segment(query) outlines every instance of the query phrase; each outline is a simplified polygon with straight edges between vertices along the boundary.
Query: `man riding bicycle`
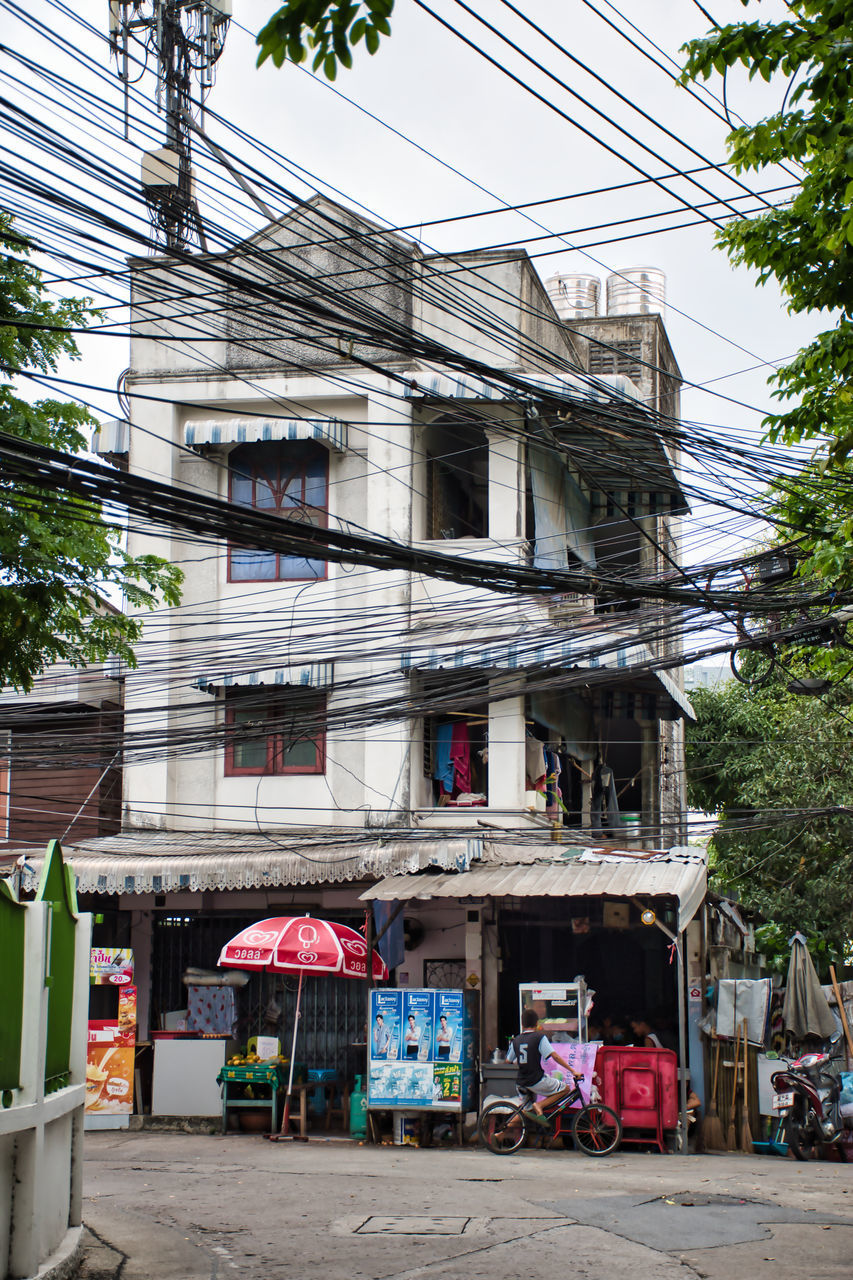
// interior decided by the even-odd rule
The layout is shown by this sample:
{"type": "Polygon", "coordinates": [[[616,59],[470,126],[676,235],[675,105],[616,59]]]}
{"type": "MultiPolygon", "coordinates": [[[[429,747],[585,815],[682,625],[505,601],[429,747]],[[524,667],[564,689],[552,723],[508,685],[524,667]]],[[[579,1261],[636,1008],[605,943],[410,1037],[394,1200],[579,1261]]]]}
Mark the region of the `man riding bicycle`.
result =
{"type": "Polygon", "coordinates": [[[529,1118],[544,1126],[549,1123],[543,1113],[545,1105],[550,1105],[561,1100],[571,1092],[573,1085],[565,1085],[558,1078],[546,1075],[542,1063],[551,1058],[571,1074],[576,1082],[583,1078],[583,1074],[574,1070],[570,1065],[553,1047],[547,1037],[539,1029],[539,1016],[533,1008],[527,1007],[522,1011],[522,1032],[512,1039],[507,1055],[507,1062],[518,1062],[518,1068],[516,1084],[520,1096],[524,1097],[524,1090],[539,1096],[532,1104],[529,1118]]]}

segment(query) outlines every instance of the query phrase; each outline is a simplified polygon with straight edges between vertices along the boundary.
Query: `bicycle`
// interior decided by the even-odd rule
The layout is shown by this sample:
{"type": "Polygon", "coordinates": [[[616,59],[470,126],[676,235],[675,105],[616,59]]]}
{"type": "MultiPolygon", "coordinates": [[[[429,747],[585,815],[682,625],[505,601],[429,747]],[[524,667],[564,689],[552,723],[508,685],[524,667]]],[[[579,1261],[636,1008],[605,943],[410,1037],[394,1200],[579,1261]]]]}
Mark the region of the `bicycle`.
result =
{"type": "MultiPolygon", "coordinates": [[[[512,1154],[527,1144],[530,1138],[544,1138],[562,1132],[560,1121],[563,1112],[574,1106],[582,1097],[578,1080],[565,1098],[543,1110],[551,1124],[543,1126],[531,1118],[531,1109],[536,1096],[532,1090],[521,1087],[519,1103],[506,1099],[496,1100],[484,1108],[479,1118],[479,1135],[481,1143],[495,1154],[504,1155],[512,1154]]],[[[622,1123],[616,1112],[602,1103],[590,1102],[582,1106],[571,1119],[571,1134],[575,1147],[587,1155],[597,1157],[609,1155],[619,1147],[622,1135],[622,1123]]]]}

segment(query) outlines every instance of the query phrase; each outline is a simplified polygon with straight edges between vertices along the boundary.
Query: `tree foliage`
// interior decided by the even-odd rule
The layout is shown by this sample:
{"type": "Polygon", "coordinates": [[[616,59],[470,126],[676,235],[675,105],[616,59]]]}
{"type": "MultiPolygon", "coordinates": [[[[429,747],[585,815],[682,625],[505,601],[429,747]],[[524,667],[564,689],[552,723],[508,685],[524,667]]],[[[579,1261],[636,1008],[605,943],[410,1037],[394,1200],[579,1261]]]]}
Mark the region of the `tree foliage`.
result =
{"type": "Polygon", "coordinates": [[[733,683],[717,691],[697,690],[690,695],[699,720],[687,729],[688,798],[692,807],[719,814],[719,825],[712,842],[714,888],[758,910],[783,942],[798,928],[814,940],[818,957],[841,959],[853,938],[853,773],[848,766],[853,740],[853,677],[840,669],[829,693],[819,698],[797,696],[787,691],[788,675],[757,690],[733,683]]]}
{"type": "MultiPolygon", "coordinates": [[[[780,109],[762,121],[733,129],[728,139],[730,158],[737,171],[756,171],[785,162],[794,165],[795,194],[789,203],[755,216],[734,221],[719,233],[719,240],[733,261],[756,268],[761,282],[774,277],[786,295],[791,312],[835,311],[839,319],[772,376],[775,397],[784,402],[797,401],[766,418],[770,439],[793,443],[808,439],[826,439],[829,461],[842,464],[853,451],[853,95],[853,8],[848,0],[787,0],[785,18],[776,22],[751,21],[718,27],[705,38],[688,43],[683,81],[706,78],[740,65],[769,82],[779,80],[780,109]]],[[[747,8],[755,0],[740,0],[747,8]]]]}
{"type": "MultiPolygon", "coordinates": [[[[1,482],[0,495],[0,682],[27,691],[38,673],[55,660],[65,660],[77,668],[116,654],[133,666],[133,645],[141,635],[141,622],[103,603],[98,594],[120,591],[132,609],[155,608],[159,601],[178,604],[181,572],[157,556],[130,557],[122,548],[120,530],[106,522],[98,505],[85,501],[1,482]]],[[[11,218],[0,215],[0,431],[72,453],[88,446],[83,430],[98,425],[84,407],[48,398],[30,403],[14,393],[14,377],[24,372],[51,373],[62,356],[78,356],[73,331],[90,324],[92,314],[87,300],[49,300],[40,273],[29,260],[31,245],[14,230],[11,218]]]]}
{"type": "Polygon", "coordinates": [[[312,66],[315,71],[321,68],[329,80],[335,80],[339,64],[347,68],[352,66],[352,49],[362,41],[371,55],[377,52],[381,37],[390,35],[390,18],[395,0],[289,0],[270,19],[257,36],[259,66],[270,57],[278,68],[287,60],[300,64],[313,52],[312,66]]]}

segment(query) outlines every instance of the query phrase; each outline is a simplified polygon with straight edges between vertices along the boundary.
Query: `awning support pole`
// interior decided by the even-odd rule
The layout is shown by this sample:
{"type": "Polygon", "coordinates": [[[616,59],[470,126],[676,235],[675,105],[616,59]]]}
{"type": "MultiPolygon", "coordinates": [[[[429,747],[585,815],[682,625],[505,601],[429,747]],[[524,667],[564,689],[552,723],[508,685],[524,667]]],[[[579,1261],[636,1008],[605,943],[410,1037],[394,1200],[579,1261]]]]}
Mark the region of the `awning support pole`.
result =
{"type": "MultiPolygon", "coordinates": [[[[683,930],[675,934],[655,917],[654,924],[673,944],[677,967],[679,1054],[680,1067],[679,1072],[679,1106],[682,1148],[682,1154],[688,1154],[687,1087],[687,1047],[685,1010],[686,994],[685,968],[683,950],[683,930]]],[[[631,900],[643,911],[644,905],[636,899],[631,900]]]]}

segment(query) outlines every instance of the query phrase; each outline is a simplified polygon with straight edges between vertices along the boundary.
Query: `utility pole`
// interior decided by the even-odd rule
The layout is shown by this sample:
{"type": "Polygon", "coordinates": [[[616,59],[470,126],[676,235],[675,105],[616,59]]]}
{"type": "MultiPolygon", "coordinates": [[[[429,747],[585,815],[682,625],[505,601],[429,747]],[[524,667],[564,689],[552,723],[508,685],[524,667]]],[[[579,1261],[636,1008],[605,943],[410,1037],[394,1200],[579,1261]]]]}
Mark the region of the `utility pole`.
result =
{"type": "Polygon", "coordinates": [[[197,115],[203,123],[204,101],[215,79],[215,64],[222,54],[231,14],[231,0],[109,0],[110,45],[124,88],[125,138],[129,137],[129,87],[141,79],[150,64],[156,75],[156,105],[164,120],[165,146],[143,153],[140,179],[153,224],[153,243],[162,245],[168,250],[183,250],[196,241],[205,249],[204,233],[195,196],[191,159],[191,132],[197,115]]]}

